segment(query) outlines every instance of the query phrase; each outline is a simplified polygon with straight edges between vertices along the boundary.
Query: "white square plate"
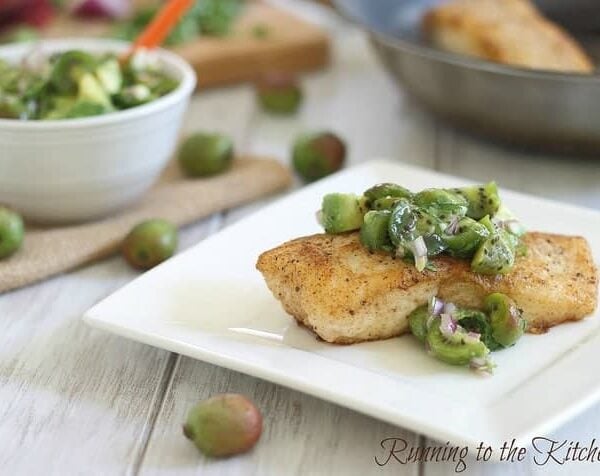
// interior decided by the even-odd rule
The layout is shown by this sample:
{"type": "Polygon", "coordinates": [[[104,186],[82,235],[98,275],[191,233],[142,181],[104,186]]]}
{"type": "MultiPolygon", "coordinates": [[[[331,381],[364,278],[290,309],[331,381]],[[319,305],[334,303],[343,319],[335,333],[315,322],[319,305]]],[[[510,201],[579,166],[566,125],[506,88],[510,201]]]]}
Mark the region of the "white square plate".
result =
{"type": "MultiPolygon", "coordinates": [[[[284,198],[211,237],[142,276],[93,307],[83,317],[90,325],[145,343],[272,381],[313,395],[444,441],[475,446],[481,441],[493,446],[516,437],[518,444],[527,445],[535,435],[543,435],[596,401],[600,394],[600,344],[598,313],[581,322],[562,325],[541,336],[526,335],[515,347],[493,354],[497,367],[492,377],[481,377],[467,369],[450,367],[429,357],[412,336],[348,346],[338,346],[320,342],[306,330],[296,325],[268,290],[254,263],[260,253],[293,238],[321,231],[314,217],[324,194],[333,191],[360,193],[376,182],[395,181],[413,189],[464,185],[464,180],[387,161],[373,161],[324,179],[284,198]]],[[[596,257],[600,256],[600,213],[503,190],[502,198],[530,229],[586,236],[596,257]]]]}

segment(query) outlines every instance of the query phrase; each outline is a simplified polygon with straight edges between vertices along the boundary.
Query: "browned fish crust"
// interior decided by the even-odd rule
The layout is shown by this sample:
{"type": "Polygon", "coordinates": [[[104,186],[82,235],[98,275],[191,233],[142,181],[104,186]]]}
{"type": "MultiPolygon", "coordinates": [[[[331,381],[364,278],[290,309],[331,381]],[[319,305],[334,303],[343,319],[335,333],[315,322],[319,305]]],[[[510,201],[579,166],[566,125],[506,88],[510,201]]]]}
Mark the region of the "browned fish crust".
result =
{"type": "Polygon", "coordinates": [[[258,259],[257,268],[263,275],[269,288],[280,301],[287,312],[326,341],[343,344],[382,339],[400,335],[408,329],[407,315],[435,295],[461,306],[480,308],[486,295],[492,292],[502,292],[512,297],[523,311],[530,333],[540,333],[557,324],[581,319],[594,311],[597,300],[597,273],[588,243],[584,238],[540,233],[529,233],[522,238],[528,249],[527,255],[518,259],[512,272],[506,275],[487,276],[471,272],[469,261],[443,256],[432,259],[437,271],[420,272],[411,264],[384,253],[370,253],[361,245],[357,232],[340,235],[321,234],[296,239],[264,253],[258,259]]]}
{"type": "Polygon", "coordinates": [[[562,71],[567,72],[591,73],[594,68],[592,61],[575,40],[562,28],[545,18],[529,0],[454,0],[442,4],[429,11],[425,16],[423,22],[423,30],[432,43],[442,49],[461,54],[479,57],[494,62],[535,69],[562,71]]]}

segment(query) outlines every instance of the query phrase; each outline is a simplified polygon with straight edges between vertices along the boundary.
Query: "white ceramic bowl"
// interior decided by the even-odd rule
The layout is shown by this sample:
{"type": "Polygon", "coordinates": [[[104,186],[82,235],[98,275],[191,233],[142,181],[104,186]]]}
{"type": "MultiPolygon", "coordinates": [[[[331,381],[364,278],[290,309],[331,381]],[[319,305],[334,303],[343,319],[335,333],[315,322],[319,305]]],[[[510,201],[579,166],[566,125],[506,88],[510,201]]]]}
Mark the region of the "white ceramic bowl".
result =
{"type": "MultiPolygon", "coordinates": [[[[124,207],[139,198],[157,179],[175,148],[179,129],[197,80],[192,68],[178,56],[163,50],[157,50],[156,54],[167,72],[181,81],[176,90],[150,103],[127,110],[94,117],[52,121],[26,121],[0,119],[0,203],[7,204],[31,220],[48,223],[81,221],[106,216],[124,207]]],[[[80,49],[96,53],[125,51],[127,43],[103,39],[44,40],[40,46],[44,52],[55,52],[70,49],[80,49]]],[[[31,50],[32,44],[0,46],[0,57],[12,62],[17,61],[31,50]]]]}

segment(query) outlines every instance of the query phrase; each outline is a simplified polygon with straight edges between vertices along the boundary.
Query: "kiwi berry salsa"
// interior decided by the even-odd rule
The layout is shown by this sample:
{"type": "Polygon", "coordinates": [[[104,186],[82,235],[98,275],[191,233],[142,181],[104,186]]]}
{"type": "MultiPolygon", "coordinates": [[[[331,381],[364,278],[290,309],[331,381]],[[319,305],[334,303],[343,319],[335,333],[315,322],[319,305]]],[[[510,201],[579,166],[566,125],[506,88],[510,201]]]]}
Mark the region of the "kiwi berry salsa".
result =
{"type": "Polygon", "coordinates": [[[35,51],[18,64],[12,64],[0,59],[0,118],[26,120],[53,120],[78,118],[101,115],[135,107],[148,103],[167,94],[177,88],[179,82],[164,72],[161,66],[149,52],[141,51],[131,56],[128,60],[121,62],[115,54],[94,54],[78,50],[71,50],[45,56],[35,51]]]}
{"type": "MultiPolygon", "coordinates": [[[[436,272],[434,256],[445,255],[469,261],[471,272],[487,275],[504,275],[512,270],[517,256],[527,252],[520,240],[525,231],[518,220],[501,202],[496,184],[491,182],[483,185],[449,189],[427,189],[415,193],[396,183],[382,183],[369,188],[360,196],[354,194],[334,193],[324,196],[318,218],[327,233],[334,234],[359,230],[361,244],[370,252],[383,252],[408,261],[420,272],[436,272]]],[[[424,344],[429,354],[448,364],[466,366],[489,373],[493,367],[489,357],[490,352],[512,346],[524,334],[526,323],[514,301],[504,294],[493,293],[486,297],[483,310],[459,308],[453,304],[434,297],[428,304],[417,308],[409,315],[409,326],[413,335],[424,344]]]]}
{"type": "Polygon", "coordinates": [[[428,189],[415,193],[397,184],[389,183],[378,184],[366,190],[362,196],[340,193],[329,194],[324,197],[319,215],[320,222],[327,233],[338,233],[359,230],[361,243],[370,251],[384,251],[412,261],[419,271],[436,269],[430,258],[443,254],[470,261],[471,271],[482,274],[506,274],[513,268],[516,255],[525,252],[520,240],[525,230],[511,212],[502,205],[495,182],[491,182],[484,185],[450,189],[428,189]]]}

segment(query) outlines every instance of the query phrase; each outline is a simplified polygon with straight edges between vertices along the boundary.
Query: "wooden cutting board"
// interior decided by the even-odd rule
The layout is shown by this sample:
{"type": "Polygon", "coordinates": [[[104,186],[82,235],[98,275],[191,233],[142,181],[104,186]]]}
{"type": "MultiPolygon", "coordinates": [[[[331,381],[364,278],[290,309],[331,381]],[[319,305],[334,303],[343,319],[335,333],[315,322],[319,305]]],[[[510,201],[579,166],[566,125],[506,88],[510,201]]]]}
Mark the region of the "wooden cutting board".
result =
{"type": "MultiPolygon", "coordinates": [[[[237,20],[230,34],[225,37],[203,37],[172,49],[191,63],[197,73],[199,86],[203,88],[225,84],[253,80],[266,72],[285,72],[294,73],[319,69],[329,62],[329,40],[327,34],[316,26],[271,5],[257,1],[249,1],[242,14],[237,20]],[[267,34],[258,38],[254,30],[258,26],[266,28],[267,34]]],[[[43,31],[45,37],[74,37],[109,36],[112,26],[106,22],[73,20],[66,18],[59,18],[43,31]]]]}

